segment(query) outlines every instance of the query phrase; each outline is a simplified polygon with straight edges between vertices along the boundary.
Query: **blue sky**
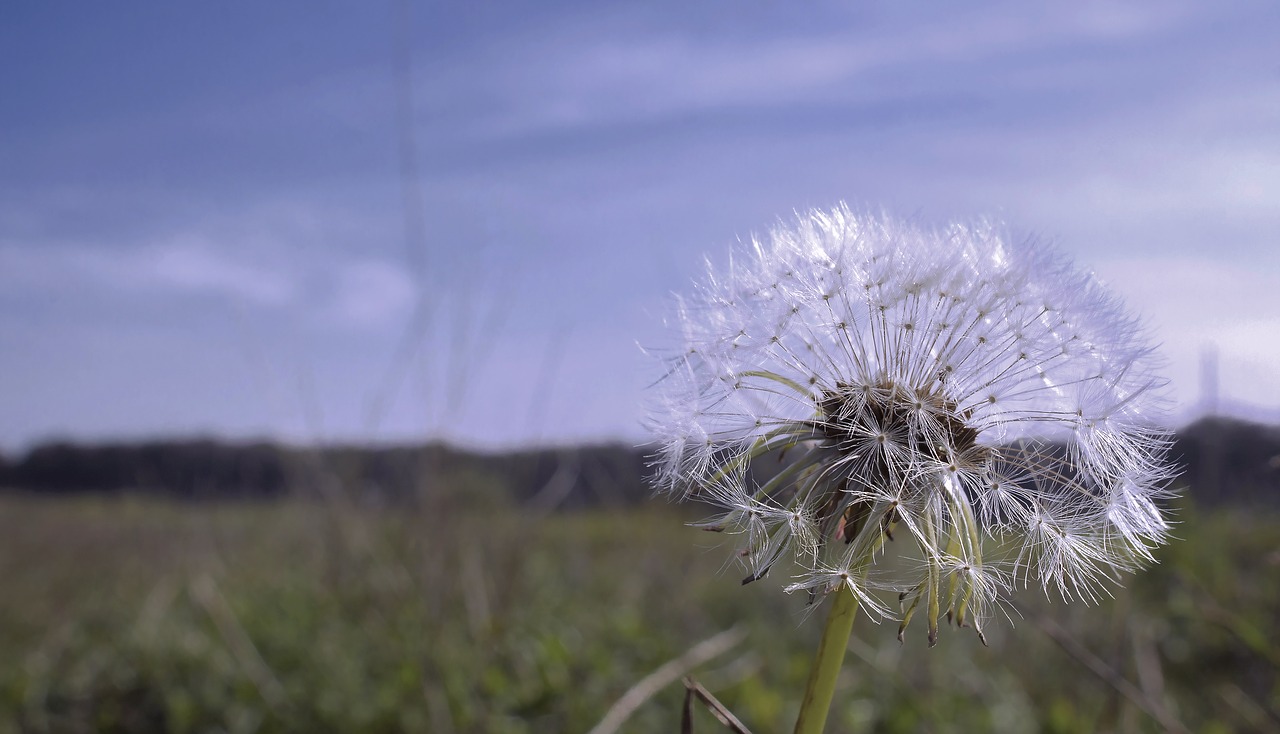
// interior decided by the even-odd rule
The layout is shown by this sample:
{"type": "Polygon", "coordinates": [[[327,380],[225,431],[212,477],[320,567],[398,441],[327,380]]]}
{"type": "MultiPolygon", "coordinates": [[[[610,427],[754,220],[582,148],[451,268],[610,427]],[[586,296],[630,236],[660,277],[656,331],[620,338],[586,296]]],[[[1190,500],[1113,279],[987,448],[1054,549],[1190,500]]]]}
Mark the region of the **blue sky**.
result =
{"type": "Polygon", "coordinates": [[[1148,321],[1167,354],[1179,419],[1193,415],[1200,399],[1199,361],[1206,343],[1217,345],[1222,401],[1229,409],[1280,420],[1280,7],[1270,2],[1184,3],[1162,3],[724,3],[404,3],[10,4],[0,11],[0,400],[0,449],[16,450],[48,438],[105,439],[197,434],[313,440],[414,440],[432,436],[484,447],[642,438],[640,401],[655,372],[636,344],[662,346],[664,305],[733,245],[801,209],[846,201],[941,223],[953,217],[997,216],[1021,233],[1052,241],[1107,280],[1148,321]]]}

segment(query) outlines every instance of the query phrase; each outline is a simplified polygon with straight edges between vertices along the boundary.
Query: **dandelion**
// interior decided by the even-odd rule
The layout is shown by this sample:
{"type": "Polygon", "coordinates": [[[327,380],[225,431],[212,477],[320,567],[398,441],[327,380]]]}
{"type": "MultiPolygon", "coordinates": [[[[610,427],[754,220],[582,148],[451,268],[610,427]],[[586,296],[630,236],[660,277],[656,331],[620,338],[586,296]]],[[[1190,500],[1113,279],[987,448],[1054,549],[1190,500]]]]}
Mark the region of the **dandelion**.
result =
{"type": "MultiPolygon", "coordinates": [[[[1139,323],[1097,281],[1045,246],[1014,243],[993,223],[955,224],[936,231],[885,216],[856,215],[843,205],[831,212],[813,211],[735,255],[726,274],[710,273],[692,296],[677,302],[674,321],[681,343],[657,389],[650,421],[660,447],[655,457],[655,482],[664,491],[718,505],[723,512],[702,527],[736,535],[750,583],[787,558],[801,570],[786,590],[835,599],[830,619],[850,623],[857,606],[889,616],[878,596],[897,594],[901,636],[911,619],[922,613],[933,645],[941,617],[978,630],[1009,585],[1034,583],[1065,598],[1096,599],[1105,581],[1148,561],[1170,528],[1157,506],[1173,473],[1165,458],[1169,435],[1157,425],[1163,405],[1157,359],[1139,323]],[[909,562],[879,563],[892,544],[909,562]]],[[[809,711],[814,686],[834,685],[834,673],[820,650],[803,711],[809,711]]]]}

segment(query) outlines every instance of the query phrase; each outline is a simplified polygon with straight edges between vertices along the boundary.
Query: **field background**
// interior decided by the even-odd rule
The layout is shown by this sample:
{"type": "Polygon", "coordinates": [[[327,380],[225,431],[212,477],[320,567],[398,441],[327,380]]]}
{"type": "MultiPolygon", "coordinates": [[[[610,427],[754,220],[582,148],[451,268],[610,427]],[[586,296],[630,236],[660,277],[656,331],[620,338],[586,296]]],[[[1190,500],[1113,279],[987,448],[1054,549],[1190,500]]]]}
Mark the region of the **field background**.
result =
{"type": "MultiPolygon", "coordinates": [[[[687,671],[757,733],[790,730],[826,608],[809,615],[804,598],[781,593],[787,570],[744,588],[719,537],[684,526],[697,512],[659,500],[624,506],[545,501],[547,487],[516,502],[499,486],[454,477],[455,491],[436,491],[412,501],[373,502],[346,491],[220,502],[179,500],[153,493],[65,494],[0,492],[0,732],[147,731],[212,732],[334,731],[587,732],[635,684],[706,639],[733,628],[743,633],[739,643],[687,671]]],[[[985,648],[970,630],[945,629],[937,646],[929,650],[921,622],[898,644],[895,625],[858,618],[828,731],[939,732],[1280,731],[1280,651],[1274,639],[1280,614],[1280,515],[1257,504],[1183,502],[1176,509],[1178,539],[1160,551],[1160,563],[1093,607],[1048,599],[1037,589],[1018,591],[1009,602],[1010,617],[990,620],[985,648]]],[[[677,732],[685,692],[677,678],[635,708],[620,732],[677,732]]],[[[695,709],[695,732],[725,731],[700,707],[695,709]]],[[[1191,496],[1216,496],[1203,487],[1191,496]]]]}

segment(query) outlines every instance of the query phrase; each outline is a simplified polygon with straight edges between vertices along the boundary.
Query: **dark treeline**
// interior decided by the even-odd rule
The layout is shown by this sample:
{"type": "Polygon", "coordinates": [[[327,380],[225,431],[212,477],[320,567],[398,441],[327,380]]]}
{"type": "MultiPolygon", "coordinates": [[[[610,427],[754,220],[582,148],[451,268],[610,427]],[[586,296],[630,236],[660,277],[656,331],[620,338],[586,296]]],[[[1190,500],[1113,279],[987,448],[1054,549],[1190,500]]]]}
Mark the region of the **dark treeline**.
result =
{"type": "Polygon", "coordinates": [[[1280,506],[1280,426],[1266,425],[1228,418],[1205,418],[1179,430],[1172,454],[1181,464],[1183,470],[1182,481],[1188,485],[1195,501],[1201,505],[1238,504],[1280,506]]]}
{"type": "MultiPolygon", "coordinates": [[[[438,444],[395,447],[335,446],[311,449],[270,443],[227,443],[209,439],[87,446],[65,443],[43,444],[18,459],[0,459],[0,488],[46,493],[123,492],[154,494],[193,500],[269,498],[291,495],[356,498],[363,502],[399,503],[441,499],[465,505],[512,503],[542,509],[635,504],[650,497],[645,452],[632,446],[610,445],[522,451],[498,454],[470,452],[438,444]]],[[[1280,427],[1212,417],[1180,430],[1172,454],[1184,469],[1182,479],[1199,505],[1234,503],[1280,505],[1280,427]]]]}
{"type": "Polygon", "coordinates": [[[191,440],[93,445],[54,443],[38,446],[18,460],[0,460],[0,488],[50,494],[129,492],[195,500],[275,498],[287,495],[355,498],[363,502],[392,503],[419,501],[429,497],[473,505],[511,501],[553,508],[633,504],[649,496],[643,451],[619,445],[590,446],[497,453],[470,452],[439,444],[388,447],[356,446],[298,447],[265,442],[234,443],[211,440],[191,440]]]}

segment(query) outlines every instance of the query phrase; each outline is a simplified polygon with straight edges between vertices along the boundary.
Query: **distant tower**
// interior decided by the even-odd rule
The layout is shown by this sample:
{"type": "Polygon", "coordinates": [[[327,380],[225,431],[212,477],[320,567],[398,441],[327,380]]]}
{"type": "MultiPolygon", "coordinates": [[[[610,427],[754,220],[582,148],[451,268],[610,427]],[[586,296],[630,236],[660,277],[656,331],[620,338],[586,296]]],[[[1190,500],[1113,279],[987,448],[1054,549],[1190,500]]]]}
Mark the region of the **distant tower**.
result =
{"type": "Polygon", "coordinates": [[[1215,343],[1207,342],[1202,346],[1200,358],[1200,411],[1203,417],[1214,417],[1218,414],[1219,404],[1219,390],[1218,351],[1215,343]]]}

